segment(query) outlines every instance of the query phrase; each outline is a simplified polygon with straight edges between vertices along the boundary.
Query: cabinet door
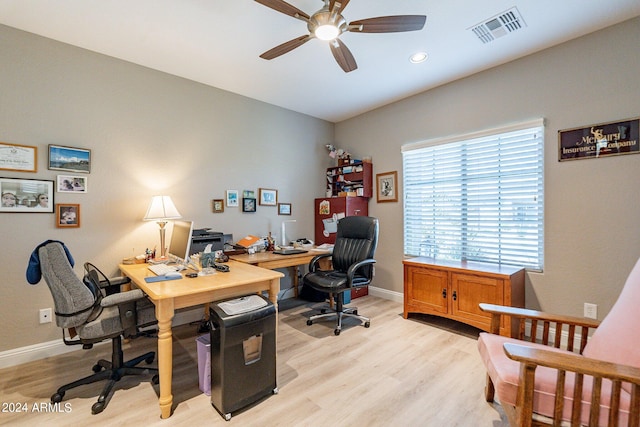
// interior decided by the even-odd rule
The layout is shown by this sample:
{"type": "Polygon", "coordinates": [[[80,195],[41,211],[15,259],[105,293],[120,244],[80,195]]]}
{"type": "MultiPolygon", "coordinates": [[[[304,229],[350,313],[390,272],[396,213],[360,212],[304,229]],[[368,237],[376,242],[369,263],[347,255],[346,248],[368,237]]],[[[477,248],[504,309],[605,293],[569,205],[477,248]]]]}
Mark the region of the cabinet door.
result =
{"type": "Polygon", "coordinates": [[[405,270],[406,275],[405,280],[405,293],[406,305],[409,311],[447,313],[448,289],[447,283],[449,274],[445,271],[407,266],[405,270]]]}
{"type": "Polygon", "coordinates": [[[490,325],[490,315],[481,311],[479,307],[479,303],[503,304],[503,280],[490,277],[485,277],[453,273],[451,283],[452,315],[459,318],[464,319],[465,322],[486,330],[490,325]]]}

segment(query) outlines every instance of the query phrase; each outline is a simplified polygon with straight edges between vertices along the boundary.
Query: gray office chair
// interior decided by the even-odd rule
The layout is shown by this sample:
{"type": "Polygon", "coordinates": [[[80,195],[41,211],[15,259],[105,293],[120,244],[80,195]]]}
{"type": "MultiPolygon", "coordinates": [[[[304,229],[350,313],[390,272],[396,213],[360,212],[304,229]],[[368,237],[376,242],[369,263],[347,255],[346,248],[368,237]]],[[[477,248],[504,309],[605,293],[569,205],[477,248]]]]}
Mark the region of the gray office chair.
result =
{"type": "Polygon", "coordinates": [[[311,325],[316,320],[323,318],[337,316],[337,323],[334,335],[340,335],[343,317],[353,317],[359,319],[366,329],[370,326],[370,319],[359,315],[356,307],[344,307],[344,291],[357,287],[368,285],[373,277],[373,265],[376,261],[373,257],[377,246],[379,225],[376,218],[360,216],[352,216],[340,219],[337,224],[336,240],[332,254],[325,254],[314,257],[309,264],[309,272],[303,278],[304,285],[316,290],[333,296],[336,304],[335,309],[323,309],[320,314],[312,316],[307,320],[307,325],[311,325]],[[333,270],[319,270],[319,260],[326,257],[332,257],[333,270]]]}
{"type": "Polygon", "coordinates": [[[157,369],[135,366],[144,361],[148,364],[153,362],[156,353],[150,352],[124,363],[121,338],[136,336],[140,327],[150,325],[156,322],[153,305],[139,289],[119,293],[119,287],[129,280],[125,278],[108,279],[90,263],[85,264],[86,273],[82,281],[77,277],[60,242],[49,242],[38,248],[41,272],[50,290],[54,300],[56,324],[63,329],[63,342],[68,345],[83,345],[83,349],[91,349],[94,343],[110,339],[112,343],[111,361],[99,360],[93,367],[94,374],[88,376],[61,387],[51,397],[51,403],[61,402],[67,390],[102,380],[108,380],[96,403],[92,407],[92,413],[97,414],[104,410],[113,394],[115,384],[125,375],[138,375],[148,373],[155,373],[151,381],[158,384],[157,369]]]}

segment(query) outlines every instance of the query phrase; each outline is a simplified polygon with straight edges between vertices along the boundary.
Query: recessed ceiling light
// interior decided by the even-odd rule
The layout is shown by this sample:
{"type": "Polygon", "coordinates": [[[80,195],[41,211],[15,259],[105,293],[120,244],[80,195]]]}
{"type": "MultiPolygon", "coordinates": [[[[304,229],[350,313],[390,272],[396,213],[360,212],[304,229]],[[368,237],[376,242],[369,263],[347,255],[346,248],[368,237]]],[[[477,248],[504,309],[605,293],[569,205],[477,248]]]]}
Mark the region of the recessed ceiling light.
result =
{"type": "Polygon", "coordinates": [[[411,63],[417,64],[423,62],[428,58],[428,54],[425,52],[418,52],[412,55],[411,55],[409,59],[411,63]]]}

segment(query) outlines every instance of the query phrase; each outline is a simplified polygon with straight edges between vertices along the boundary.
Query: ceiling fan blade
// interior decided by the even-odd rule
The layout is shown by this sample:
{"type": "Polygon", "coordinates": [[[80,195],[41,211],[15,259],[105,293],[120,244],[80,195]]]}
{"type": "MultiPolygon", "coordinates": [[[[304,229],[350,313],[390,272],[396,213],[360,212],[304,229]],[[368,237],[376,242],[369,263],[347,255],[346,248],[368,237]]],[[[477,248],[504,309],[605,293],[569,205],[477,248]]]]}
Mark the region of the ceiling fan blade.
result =
{"type": "Polygon", "coordinates": [[[373,33],[378,33],[401,32],[421,30],[424,26],[426,21],[426,16],[422,15],[399,15],[397,16],[388,16],[372,18],[355,21],[349,23],[348,31],[354,32],[373,33]]]}
{"type": "Polygon", "coordinates": [[[308,41],[312,38],[310,35],[305,35],[297,38],[284,43],[273,48],[267,51],[259,56],[264,59],[269,60],[273,59],[291,51],[292,50],[300,46],[308,41]]]}
{"type": "Polygon", "coordinates": [[[335,12],[340,13],[345,9],[350,0],[331,0],[329,5],[329,9],[330,11],[334,11],[334,8],[336,4],[338,4],[338,8],[335,12]]]}
{"type": "Polygon", "coordinates": [[[290,16],[295,17],[298,15],[308,20],[310,16],[304,12],[288,3],[282,0],[254,0],[257,2],[282,13],[290,16]]]}
{"type": "Polygon", "coordinates": [[[346,46],[340,39],[337,38],[330,42],[331,51],[335,59],[341,68],[347,73],[357,69],[357,65],[355,60],[351,52],[346,46]]]}

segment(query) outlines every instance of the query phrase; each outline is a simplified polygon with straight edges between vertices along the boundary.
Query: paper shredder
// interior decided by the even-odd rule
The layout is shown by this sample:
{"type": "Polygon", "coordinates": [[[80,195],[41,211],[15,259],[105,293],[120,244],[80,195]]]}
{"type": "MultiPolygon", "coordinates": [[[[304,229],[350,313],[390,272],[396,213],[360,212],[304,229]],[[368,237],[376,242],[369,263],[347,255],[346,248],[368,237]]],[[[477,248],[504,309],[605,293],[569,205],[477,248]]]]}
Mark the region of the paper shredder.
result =
{"type": "Polygon", "coordinates": [[[213,303],[210,308],[211,398],[212,405],[226,420],[230,420],[232,413],[253,403],[268,395],[277,393],[276,376],[276,310],[274,305],[264,297],[256,294],[213,303]]]}

